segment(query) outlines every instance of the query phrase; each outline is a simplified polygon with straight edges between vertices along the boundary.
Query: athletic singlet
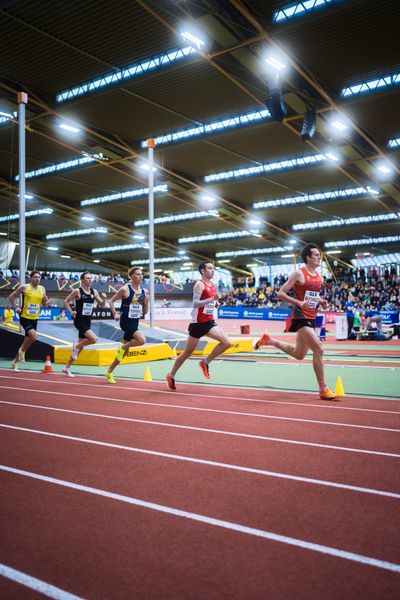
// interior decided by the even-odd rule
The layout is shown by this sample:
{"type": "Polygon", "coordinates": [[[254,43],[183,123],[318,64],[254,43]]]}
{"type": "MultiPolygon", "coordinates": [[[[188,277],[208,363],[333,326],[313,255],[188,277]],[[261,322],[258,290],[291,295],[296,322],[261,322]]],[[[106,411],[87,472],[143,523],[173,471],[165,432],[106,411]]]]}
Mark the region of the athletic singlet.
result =
{"type": "Polygon", "coordinates": [[[76,309],[76,319],[81,319],[82,317],[91,318],[93,310],[93,305],[95,300],[94,291],[91,286],[89,294],[81,287],[79,287],[80,297],[75,301],[76,309]]]}
{"type": "Polygon", "coordinates": [[[136,320],[142,317],[145,298],[145,290],[141,287],[136,293],[130,284],[128,284],[129,293],[128,297],[122,299],[121,303],[120,316],[120,321],[136,320]]]}
{"type": "MultiPolygon", "coordinates": [[[[204,323],[210,321],[214,319],[214,315],[215,301],[210,303],[203,306],[197,308],[193,308],[191,315],[192,319],[191,323],[204,323]]],[[[214,298],[216,291],[216,287],[211,283],[209,284],[202,280],[203,284],[205,286],[201,295],[200,300],[204,300],[208,298],[214,298]]]]}
{"type": "Polygon", "coordinates": [[[308,300],[310,304],[310,308],[305,308],[301,309],[296,305],[293,306],[292,319],[315,319],[317,314],[319,295],[323,282],[319,272],[312,276],[304,266],[301,270],[304,276],[304,284],[295,283],[294,288],[295,296],[299,301],[308,300]]]}
{"type": "Polygon", "coordinates": [[[31,284],[27,284],[25,293],[23,294],[22,311],[20,316],[27,319],[36,320],[39,316],[44,294],[45,294],[45,288],[39,284],[37,288],[33,288],[31,284]]]}

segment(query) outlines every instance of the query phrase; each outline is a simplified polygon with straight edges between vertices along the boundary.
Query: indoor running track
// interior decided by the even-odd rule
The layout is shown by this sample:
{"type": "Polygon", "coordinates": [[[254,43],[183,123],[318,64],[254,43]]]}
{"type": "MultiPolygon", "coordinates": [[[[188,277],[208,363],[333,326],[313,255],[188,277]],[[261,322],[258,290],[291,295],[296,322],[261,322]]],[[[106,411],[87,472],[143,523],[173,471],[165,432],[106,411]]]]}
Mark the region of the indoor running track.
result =
{"type": "Polygon", "coordinates": [[[57,375],[2,371],[0,376],[2,501],[2,598],[22,600],[47,596],[68,600],[72,598],[146,600],[267,600],[396,599],[400,597],[400,406],[395,400],[354,397],[333,403],[322,402],[313,394],[180,384],[178,392],[169,392],[161,382],[124,381],[110,387],[99,377],[77,377],[72,381],[57,375]]]}

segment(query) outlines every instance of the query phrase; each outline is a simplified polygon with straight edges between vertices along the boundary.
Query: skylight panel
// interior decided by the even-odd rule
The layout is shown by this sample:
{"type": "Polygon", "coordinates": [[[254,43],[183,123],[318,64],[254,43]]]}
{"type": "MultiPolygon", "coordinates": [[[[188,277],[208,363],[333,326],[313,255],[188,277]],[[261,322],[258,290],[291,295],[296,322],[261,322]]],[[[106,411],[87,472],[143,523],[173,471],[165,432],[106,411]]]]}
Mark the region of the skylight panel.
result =
{"type": "Polygon", "coordinates": [[[395,243],[400,242],[400,235],[392,235],[394,236],[375,237],[371,237],[358,239],[346,240],[340,240],[333,242],[327,242],[323,245],[328,248],[339,247],[356,246],[363,245],[367,246],[371,245],[387,243],[395,243]]]}
{"type": "MultiPolygon", "coordinates": [[[[265,109],[245,113],[241,113],[221,120],[217,120],[205,123],[201,123],[197,125],[158,136],[154,138],[157,146],[183,142],[189,139],[202,136],[208,136],[228,129],[232,129],[260,122],[270,118],[269,110],[265,109]]],[[[142,140],[141,145],[145,149],[147,146],[147,142],[142,140]]]]}
{"type": "MultiPolygon", "coordinates": [[[[83,206],[96,205],[106,203],[123,201],[132,198],[146,196],[149,194],[149,188],[140,188],[104,196],[86,199],[80,202],[80,205],[83,206]]],[[[167,185],[158,185],[153,188],[154,193],[162,193],[168,191],[167,185]]]]}
{"type": "MultiPolygon", "coordinates": [[[[48,215],[53,213],[53,209],[49,208],[44,208],[46,209],[40,209],[28,211],[25,213],[25,217],[28,218],[39,216],[48,215]]],[[[19,213],[15,213],[10,215],[0,217],[0,222],[6,222],[18,220],[20,219],[20,215],[19,213]]]]}
{"type": "Polygon", "coordinates": [[[250,167],[244,167],[237,169],[224,172],[220,172],[208,175],[203,178],[206,183],[211,182],[255,176],[261,176],[265,173],[273,171],[302,168],[328,160],[324,154],[316,154],[270,163],[266,163],[257,165],[250,167]]]}
{"type": "Polygon", "coordinates": [[[100,233],[107,233],[108,229],[104,227],[96,227],[94,228],[89,228],[77,230],[71,230],[60,232],[50,234],[46,235],[46,239],[58,239],[74,237],[89,235],[100,233]]]}
{"type": "MultiPolygon", "coordinates": [[[[174,215],[170,215],[163,217],[159,217],[154,219],[154,225],[175,222],[186,221],[214,217],[218,217],[220,213],[216,210],[210,210],[208,211],[202,211],[187,213],[179,213],[174,215]]],[[[149,223],[149,219],[139,220],[134,222],[134,227],[147,226],[149,223]]]]}
{"type": "Polygon", "coordinates": [[[309,203],[321,202],[334,199],[346,198],[363,195],[370,193],[368,189],[363,187],[358,187],[356,188],[352,188],[333,190],[329,190],[325,192],[320,192],[312,194],[306,194],[297,196],[257,202],[253,204],[253,209],[284,207],[309,203]]]}
{"type": "MultiPolygon", "coordinates": [[[[40,168],[35,170],[26,172],[25,177],[27,179],[50,174],[76,168],[95,162],[97,160],[91,156],[84,156],[79,158],[54,164],[47,167],[40,168]]],[[[14,179],[19,182],[19,175],[16,175],[14,179]]]]}
{"type": "Polygon", "coordinates": [[[373,224],[398,220],[400,217],[400,213],[386,213],[384,214],[370,215],[355,217],[335,219],[323,221],[309,222],[296,224],[292,226],[293,230],[303,231],[345,226],[350,226],[362,224],[373,224]]]}
{"type": "Polygon", "coordinates": [[[261,237],[261,236],[257,230],[252,231],[242,230],[244,231],[239,231],[221,232],[223,233],[205,235],[180,238],[178,240],[178,244],[191,243],[198,243],[207,241],[222,240],[227,239],[240,238],[252,236],[261,237]]]}
{"type": "Polygon", "coordinates": [[[368,93],[373,92],[380,89],[388,87],[392,87],[400,84],[400,72],[394,74],[386,75],[372,80],[366,81],[342,88],[339,94],[344,97],[349,97],[368,93]]]}
{"type": "Polygon", "coordinates": [[[304,15],[315,10],[316,9],[323,8],[329,5],[337,3],[342,0],[304,0],[303,2],[299,2],[295,4],[289,5],[280,10],[276,11],[273,16],[273,21],[278,23],[304,15]]]}
{"type": "Polygon", "coordinates": [[[191,46],[177,49],[165,54],[163,54],[136,64],[134,64],[118,71],[106,74],[88,82],[79,85],[71,89],[64,90],[56,96],[56,102],[61,103],[71,99],[91,93],[99,89],[137,77],[149,72],[171,64],[183,59],[188,56],[196,52],[196,49],[191,46]]]}

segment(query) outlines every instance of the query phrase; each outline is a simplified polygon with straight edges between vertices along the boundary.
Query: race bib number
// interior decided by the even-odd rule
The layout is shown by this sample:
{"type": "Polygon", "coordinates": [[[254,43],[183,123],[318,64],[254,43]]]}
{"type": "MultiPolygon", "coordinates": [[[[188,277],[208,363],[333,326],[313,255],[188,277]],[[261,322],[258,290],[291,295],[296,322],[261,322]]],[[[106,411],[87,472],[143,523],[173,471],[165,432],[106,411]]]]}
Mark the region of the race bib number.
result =
{"type": "Polygon", "coordinates": [[[82,316],[92,316],[93,307],[93,303],[83,303],[82,310],[82,316]]]}
{"type": "Polygon", "coordinates": [[[213,302],[206,305],[205,304],[204,310],[204,314],[209,315],[214,315],[215,302],[213,302]]]}
{"type": "Polygon", "coordinates": [[[29,303],[27,307],[26,313],[29,315],[34,316],[35,316],[39,313],[40,309],[40,305],[37,303],[29,303]]]}
{"type": "Polygon", "coordinates": [[[316,309],[318,305],[320,297],[319,292],[313,291],[308,289],[305,293],[304,300],[307,301],[310,308],[316,309]]]}
{"type": "Polygon", "coordinates": [[[142,311],[142,306],[139,304],[130,304],[129,309],[128,317],[134,319],[138,319],[141,317],[142,311]]]}

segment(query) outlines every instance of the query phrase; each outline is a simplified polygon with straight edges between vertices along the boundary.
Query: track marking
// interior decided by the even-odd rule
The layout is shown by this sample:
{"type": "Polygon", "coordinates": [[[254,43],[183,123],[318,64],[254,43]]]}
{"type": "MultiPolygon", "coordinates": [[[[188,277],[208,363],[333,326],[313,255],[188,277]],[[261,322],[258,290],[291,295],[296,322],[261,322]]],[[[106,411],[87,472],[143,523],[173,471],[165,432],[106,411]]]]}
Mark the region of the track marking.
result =
{"type": "MultiPolygon", "coordinates": [[[[323,409],[342,410],[361,412],[374,412],[386,414],[392,414],[400,416],[400,412],[376,409],[371,409],[341,406],[336,403],[322,404],[316,404],[271,400],[264,400],[231,396],[223,396],[199,393],[179,392],[171,392],[171,390],[147,388],[143,388],[135,386],[135,391],[145,391],[143,392],[155,391],[159,394],[167,394],[167,395],[196,397],[216,399],[220,400],[225,399],[248,402],[253,402],[265,404],[280,404],[292,406],[303,406],[323,409]]],[[[23,381],[17,377],[0,375],[0,379],[12,379],[13,381],[20,382],[28,381],[44,383],[56,383],[55,380],[24,377],[23,381]]],[[[60,375],[66,385],[70,386],[80,386],[99,387],[104,388],[104,383],[100,384],[68,381],[59,373],[55,374],[60,375]]],[[[201,385],[208,386],[211,384],[191,383],[187,383],[183,382],[178,385],[190,386],[201,385]]],[[[360,398],[365,399],[378,400],[379,398],[374,397],[348,396],[352,399],[360,398]]],[[[258,390],[262,392],[273,391],[260,388],[241,388],[244,390],[258,390]]],[[[279,392],[295,394],[300,392],[292,390],[275,390],[279,392]]],[[[120,389],[127,391],[129,388],[123,386],[113,385],[114,390],[120,389]]],[[[83,377],[94,378],[98,379],[99,375],[86,375],[82,374],[83,377]]],[[[315,396],[310,391],[303,394],[315,396]]],[[[383,398],[384,400],[393,401],[393,399],[383,398]]],[[[230,386],[220,386],[230,389],[230,386]]]]}
{"type": "Polygon", "coordinates": [[[400,499],[400,494],[393,492],[389,492],[334,482],[270,471],[262,469],[247,467],[203,459],[145,449],[78,437],[61,434],[28,428],[4,424],[0,424],[3,428],[31,433],[89,444],[127,451],[142,454],[187,462],[248,473],[312,484],[370,494],[392,498],[400,499]]]}
{"type": "MultiPolygon", "coordinates": [[[[317,393],[310,390],[306,390],[266,387],[251,387],[247,386],[241,387],[233,385],[214,383],[179,381],[179,386],[196,386],[204,388],[214,387],[231,390],[245,390],[265,392],[271,392],[287,394],[293,394],[316,397],[317,393]]],[[[330,402],[327,404],[308,404],[304,402],[286,402],[275,400],[259,400],[245,399],[234,396],[223,396],[223,398],[229,398],[233,400],[243,400],[246,402],[265,402],[279,404],[289,404],[295,406],[312,406],[316,408],[331,408],[335,410],[357,410],[364,411],[376,409],[356,408],[346,406],[341,406],[336,403],[330,402]]],[[[393,396],[368,396],[357,394],[349,394],[345,397],[354,400],[382,400],[388,402],[400,402],[400,398],[393,396]]],[[[154,379],[153,383],[164,384],[163,388],[157,389],[159,393],[194,396],[194,393],[167,390],[164,377],[163,379],[154,379]]],[[[102,387],[107,384],[104,379],[102,384],[85,383],[78,381],[73,382],[65,379],[60,371],[53,374],[61,376],[64,380],[66,385],[96,385],[102,387]]],[[[77,373],[76,377],[84,377],[90,379],[102,379],[102,375],[95,375],[83,373],[77,373]]],[[[126,377],[121,377],[122,381],[142,382],[142,378],[126,377]]],[[[34,371],[31,369],[20,369],[20,374],[31,373],[36,373],[40,376],[40,371],[34,371]]],[[[21,381],[20,377],[13,377],[9,375],[0,375],[0,379],[10,379],[21,381]]],[[[46,381],[44,379],[24,377],[23,381],[46,381]]],[[[221,398],[221,396],[204,394],[204,398],[221,398]]],[[[135,390],[144,391],[148,392],[150,388],[140,388],[135,386],[135,390]]],[[[115,385],[113,389],[127,389],[126,387],[115,385]]],[[[1,371],[14,371],[0,366],[1,371]]],[[[400,414],[396,412],[393,414],[400,414]]]]}
{"type": "Polygon", "coordinates": [[[47,597],[57,600],[83,600],[82,598],[65,591],[44,581],[31,576],[23,572],[10,567],[4,564],[0,563],[0,575],[17,583],[40,593],[47,597]]]}
{"type": "Polygon", "coordinates": [[[160,422],[141,419],[137,419],[80,411],[37,405],[0,400],[1,404],[18,406],[71,414],[75,414],[92,417],[102,418],[126,422],[131,422],[186,430],[220,434],[230,436],[283,443],[308,446],[349,452],[397,458],[400,458],[400,454],[346,447],[308,442],[250,434],[198,427],[160,422]]]}
{"type": "Polygon", "coordinates": [[[100,400],[119,403],[140,405],[148,407],[157,407],[200,412],[218,413],[228,415],[242,416],[254,418],[297,422],[322,425],[326,425],[351,428],[400,433],[400,429],[363,425],[351,424],[290,417],[277,416],[226,410],[218,409],[196,407],[152,402],[146,401],[131,400],[99,396],[75,394],[74,393],[44,390],[33,390],[29,388],[6,386],[0,386],[1,389],[20,391],[26,391],[30,393],[35,393],[59,396],[64,396],[78,398],[100,400]]]}
{"type": "Polygon", "coordinates": [[[126,503],[166,514],[241,533],[308,550],[359,563],[389,571],[400,573],[400,565],[371,557],[287,536],[211,517],[201,514],[190,512],[124,495],[119,494],[55,478],[2,465],[0,465],[0,470],[79,491],[126,503]]]}

